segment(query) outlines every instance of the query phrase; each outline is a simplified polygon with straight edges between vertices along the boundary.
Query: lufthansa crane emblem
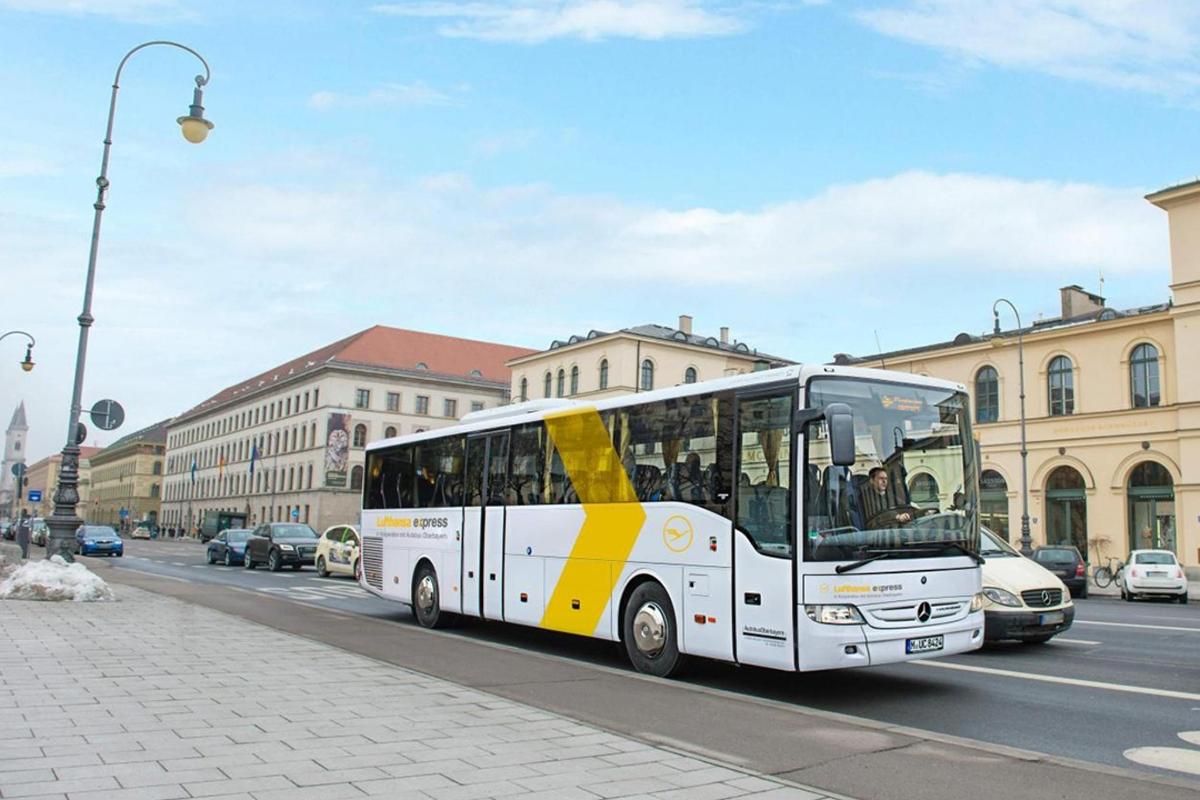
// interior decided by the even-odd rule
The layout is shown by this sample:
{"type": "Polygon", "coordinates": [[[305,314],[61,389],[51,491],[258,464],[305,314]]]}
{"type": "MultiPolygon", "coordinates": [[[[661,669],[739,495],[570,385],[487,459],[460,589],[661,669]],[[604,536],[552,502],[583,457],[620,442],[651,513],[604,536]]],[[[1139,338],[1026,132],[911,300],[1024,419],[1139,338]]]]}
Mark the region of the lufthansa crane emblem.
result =
{"type": "Polygon", "coordinates": [[[676,553],[683,553],[691,546],[694,536],[693,526],[687,518],[681,515],[672,515],[665,521],[663,529],[663,540],[668,549],[676,553]]]}

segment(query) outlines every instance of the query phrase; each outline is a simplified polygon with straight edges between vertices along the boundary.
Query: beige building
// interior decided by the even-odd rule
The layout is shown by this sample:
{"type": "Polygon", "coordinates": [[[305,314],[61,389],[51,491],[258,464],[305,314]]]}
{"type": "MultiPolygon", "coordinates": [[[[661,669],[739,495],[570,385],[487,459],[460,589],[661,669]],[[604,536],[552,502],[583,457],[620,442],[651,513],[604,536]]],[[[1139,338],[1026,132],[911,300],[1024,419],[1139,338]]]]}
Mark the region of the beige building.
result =
{"type": "Polygon", "coordinates": [[[86,519],[91,523],[111,525],[121,531],[129,531],[140,522],[158,523],[163,485],[166,431],[169,420],[165,420],[119,439],[91,456],[91,500],[80,509],[86,508],[86,519]]]}
{"type": "MultiPolygon", "coordinates": [[[[62,453],[55,453],[31,465],[26,472],[27,483],[24,496],[28,498],[30,490],[39,491],[42,499],[38,502],[24,502],[21,507],[28,508],[32,517],[49,517],[53,512],[54,505],[53,498],[57,485],[62,453]]],[[[81,446],[78,483],[79,501],[76,511],[79,517],[90,522],[87,513],[91,492],[91,474],[90,459],[102,448],[86,446],[81,446]]]]}
{"type": "Polygon", "coordinates": [[[568,340],[554,340],[547,350],[528,354],[508,361],[513,374],[511,389],[514,400],[527,400],[551,397],[595,398],[643,391],[786,365],[794,362],[760,352],[743,342],[731,340],[729,329],[722,326],[718,336],[703,336],[693,333],[691,316],[682,315],[677,328],[648,324],[610,332],[593,330],[584,335],[573,335],[568,340]]]}
{"type": "Polygon", "coordinates": [[[358,523],[366,443],[451,424],[466,413],[503,404],[509,400],[509,360],[532,352],[523,348],[386,327],[377,325],[229,387],[172,420],[167,428],[167,478],[160,524],[189,531],[211,510],[247,514],[246,524],[295,519],[320,531],[336,523],[358,523]]]}
{"type": "MultiPolygon", "coordinates": [[[[1028,447],[1029,510],[1033,544],[1067,543],[1076,545],[1091,560],[1112,556],[1123,558],[1134,548],[1162,548],[1172,550],[1200,578],[1200,372],[1193,366],[1200,348],[1200,181],[1153,193],[1146,199],[1168,212],[1172,267],[1171,300],[1162,304],[1126,310],[1109,309],[1102,298],[1072,285],[1061,290],[1061,316],[990,336],[962,334],[947,342],[859,358],[839,354],[834,361],[908,371],[959,381],[971,389],[976,436],[982,450],[981,501],[985,523],[1016,543],[1020,538],[1021,497],[1019,341],[1023,343],[1028,447]]],[[[936,468],[909,475],[911,494],[932,497],[947,490],[938,484],[936,468]]],[[[1001,319],[1012,320],[1011,312],[1001,304],[1001,319]]]]}

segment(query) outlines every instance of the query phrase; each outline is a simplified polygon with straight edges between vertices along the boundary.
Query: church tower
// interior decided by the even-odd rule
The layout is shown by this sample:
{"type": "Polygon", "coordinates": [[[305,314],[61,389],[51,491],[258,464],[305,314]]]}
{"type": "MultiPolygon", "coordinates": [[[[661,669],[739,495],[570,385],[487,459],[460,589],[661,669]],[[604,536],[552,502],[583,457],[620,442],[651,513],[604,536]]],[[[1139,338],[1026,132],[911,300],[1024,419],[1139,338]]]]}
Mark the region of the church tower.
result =
{"type": "Polygon", "coordinates": [[[15,411],[6,432],[4,455],[0,477],[0,514],[7,512],[12,519],[19,514],[19,504],[20,488],[12,472],[13,464],[25,464],[26,439],[28,431],[24,404],[22,401],[15,411]],[[14,500],[18,501],[15,505],[14,500]]]}

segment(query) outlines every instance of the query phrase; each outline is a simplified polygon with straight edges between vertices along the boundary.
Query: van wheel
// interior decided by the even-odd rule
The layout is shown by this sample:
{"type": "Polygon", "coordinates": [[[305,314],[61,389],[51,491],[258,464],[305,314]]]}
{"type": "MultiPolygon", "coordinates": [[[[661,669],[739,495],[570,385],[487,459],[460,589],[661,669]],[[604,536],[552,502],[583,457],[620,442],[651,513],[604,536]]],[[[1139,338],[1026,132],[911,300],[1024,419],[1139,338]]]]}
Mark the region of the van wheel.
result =
{"type": "Polygon", "coordinates": [[[442,610],[440,606],[440,590],[435,570],[426,562],[420,566],[414,578],[412,590],[412,606],[415,617],[421,626],[432,629],[447,627],[451,621],[451,614],[442,610]]]}
{"type": "Polygon", "coordinates": [[[638,586],[630,597],[623,614],[622,631],[626,652],[635,669],[640,672],[661,677],[669,677],[679,674],[686,664],[686,656],[679,652],[674,609],[666,590],[656,582],[650,581],[638,586]]]}

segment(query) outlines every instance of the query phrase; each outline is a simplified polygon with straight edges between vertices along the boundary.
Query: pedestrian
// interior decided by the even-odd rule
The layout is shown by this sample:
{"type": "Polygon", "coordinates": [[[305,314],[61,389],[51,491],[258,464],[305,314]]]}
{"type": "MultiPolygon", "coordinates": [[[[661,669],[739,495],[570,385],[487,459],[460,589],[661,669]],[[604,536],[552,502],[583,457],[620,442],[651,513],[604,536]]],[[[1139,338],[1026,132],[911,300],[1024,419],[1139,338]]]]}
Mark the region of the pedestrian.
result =
{"type": "Polygon", "coordinates": [[[17,525],[16,542],[20,548],[22,560],[27,560],[29,557],[32,524],[29,515],[28,509],[22,509],[20,519],[17,525]]]}

